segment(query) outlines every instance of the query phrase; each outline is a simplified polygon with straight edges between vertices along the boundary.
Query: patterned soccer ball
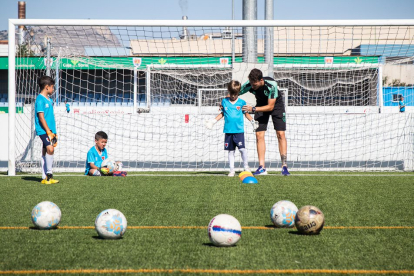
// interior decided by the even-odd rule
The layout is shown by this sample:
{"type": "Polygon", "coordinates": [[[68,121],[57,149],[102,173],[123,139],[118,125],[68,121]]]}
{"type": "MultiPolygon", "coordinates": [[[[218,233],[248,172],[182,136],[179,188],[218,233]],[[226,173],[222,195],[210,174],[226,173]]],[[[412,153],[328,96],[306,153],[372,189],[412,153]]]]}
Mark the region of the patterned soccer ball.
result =
{"type": "Polygon", "coordinates": [[[127,227],[127,221],[124,215],[119,211],[115,209],[108,209],[101,212],[97,217],[95,221],[95,228],[99,236],[105,239],[117,239],[122,237],[126,231],[127,227]]]}
{"type": "Polygon", "coordinates": [[[299,232],[303,234],[307,234],[310,235],[315,234],[319,234],[323,228],[324,224],[324,215],[320,209],[314,206],[307,205],[299,209],[299,210],[296,214],[295,221],[295,225],[299,232]]]}
{"type": "Polygon", "coordinates": [[[59,207],[54,203],[49,201],[44,201],[38,204],[32,209],[31,216],[32,221],[36,228],[41,229],[49,229],[57,227],[60,221],[61,217],[61,211],[59,207]]]}
{"type": "Polygon", "coordinates": [[[113,174],[114,171],[117,171],[117,166],[116,162],[110,159],[106,159],[102,162],[101,167],[102,168],[107,168],[108,170],[108,174],[113,174]]]}
{"type": "Polygon", "coordinates": [[[233,246],[238,242],[241,237],[241,225],[237,219],[230,215],[225,214],[221,214],[214,217],[210,222],[208,226],[208,232],[209,238],[212,243],[217,246],[233,246]]]}
{"type": "Polygon", "coordinates": [[[285,228],[289,228],[294,227],[295,221],[295,217],[298,210],[297,206],[293,203],[291,201],[285,200],[281,200],[274,204],[270,211],[270,217],[273,223],[276,227],[285,228]]]}

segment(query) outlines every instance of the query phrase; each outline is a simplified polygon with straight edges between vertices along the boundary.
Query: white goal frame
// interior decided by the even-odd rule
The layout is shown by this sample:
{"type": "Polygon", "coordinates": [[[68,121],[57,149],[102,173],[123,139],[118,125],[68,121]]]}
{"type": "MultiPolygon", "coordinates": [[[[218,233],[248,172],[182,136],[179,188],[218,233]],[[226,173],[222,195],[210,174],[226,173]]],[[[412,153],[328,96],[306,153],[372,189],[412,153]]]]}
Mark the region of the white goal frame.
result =
{"type": "Polygon", "coordinates": [[[414,20],[410,19],[394,20],[184,20],[89,20],[74,20],[66,19],[62,20],[30,19],[9,19],[8,32],[8,50],[9,54],[8,63],[8,94],[8,105],[9,109],[8,118],[8,175],[12,176],[16,174],[15,154],[16,134],[15,126],[16,114],[16,84],[15,80],[16,76],[15,68],[16,62],[16,26],[23,25],[39,26],[43,25],[54,26],[111,26],[170,27],[271,27],[284,27],[331,26],[399,26],[403,25],[414,26],[414,20]]]}

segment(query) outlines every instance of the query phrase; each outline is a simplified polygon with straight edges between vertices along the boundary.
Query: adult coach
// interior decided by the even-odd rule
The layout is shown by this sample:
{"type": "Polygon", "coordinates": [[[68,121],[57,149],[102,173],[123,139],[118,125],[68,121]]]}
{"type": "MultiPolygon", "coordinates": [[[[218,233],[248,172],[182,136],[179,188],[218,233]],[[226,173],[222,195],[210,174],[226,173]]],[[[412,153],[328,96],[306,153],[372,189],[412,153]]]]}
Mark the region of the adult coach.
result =
{"type": "Polygon", "coordinates": [[[282,96],[278,92],[277,82],[273,78],[267,77],[263,77],[262,71],[258,69],[252,69],[248,77],[249,81],[244,84],[241,89],[240,95],[249,92],[255,95],[256,101],[256,106],[252,107],[247,105],[242,108],[245,111],[253,112],[255,114],[254,119],[260,124],[256,131],[257,149],[259,161],[259,168],[252,174],[257,175],[263,175],[267,174],[265,166],[265,153],[266,149],[265,140],[265,134],[269,120],[271,116],[278,140],[279,150],[282,163],[282,175],[286,176],[290,175],[287,166],[287,143],[285,134],[286,128],[286,117],[284,104],[282,96]]]}

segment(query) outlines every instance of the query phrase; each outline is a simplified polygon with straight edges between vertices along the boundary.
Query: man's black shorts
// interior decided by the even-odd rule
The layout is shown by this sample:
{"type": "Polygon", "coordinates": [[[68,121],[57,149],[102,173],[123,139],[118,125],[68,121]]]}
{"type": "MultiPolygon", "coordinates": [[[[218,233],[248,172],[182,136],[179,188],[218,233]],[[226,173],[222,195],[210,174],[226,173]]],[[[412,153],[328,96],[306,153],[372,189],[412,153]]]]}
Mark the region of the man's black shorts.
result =
{"type": "Polygon", "coordinates": [[[275,131],[286,131],[286,113],[279,110],[274,110],[270,112],[256,112],[254,117],[254,121],[255,120],[259,122],[259,126],[256,131],[257,132],[262,131],[266,131],[270,115],[272,118],[273,123],[275,131]]]}

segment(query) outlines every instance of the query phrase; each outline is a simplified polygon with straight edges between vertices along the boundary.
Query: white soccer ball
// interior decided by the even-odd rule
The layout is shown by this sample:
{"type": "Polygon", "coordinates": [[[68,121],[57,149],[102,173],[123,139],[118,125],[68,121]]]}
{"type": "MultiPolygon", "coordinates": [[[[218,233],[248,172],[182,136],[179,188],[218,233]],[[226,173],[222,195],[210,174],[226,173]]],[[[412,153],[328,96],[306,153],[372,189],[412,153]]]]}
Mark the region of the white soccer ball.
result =
{"type": "Polygon", "coordinates": [[[286,200],[281,200],[274,204],[270,211],[270,216],[273,223],[276,227],[287,228],[289,228],[294,227],[295,223],[295,218],[296,214],[298,211],[298,209],[296,205],[290,201],[286,200]]]}
{"type": "Polygon", "coordinates": [[[217,246],[232,246],[236,244],[239,240],[241,238],[241,234],[242,230],[239,221],[234,217],[230,215],[225,214],[221,214],[214,217],[210,222],[208,226],[208,232],[209,238],[212,243],[217,246]]]}
{"type": "Polygon", "coordinates": [[[108,174],[113,174],[114,171],[117,171],[117,167],[118,167],[115,161],[114,161],[110,159],[105,159],[101,164],[101,168],[107,168],[108,170],[108,174]]]}
{"type": "Polygon", "coordinates": [[[119,211],[115,209],[108,209],[101,212],[97,217],[95,221],[95,228],[99,236],[106,239],[117,239],[122,237],[126,231],[127,227],[127,221],[124,215],[119,211]]]}
{"type": "Polygon", "coordinates": [[[57,227],[60,221],[61,217],[61,211],[59,207],[54,203],[49,201],[44,201],[38,204],[32,209],[31,216],[32,221],[36,228],[41,229],[49,229],[57,227]]]}

